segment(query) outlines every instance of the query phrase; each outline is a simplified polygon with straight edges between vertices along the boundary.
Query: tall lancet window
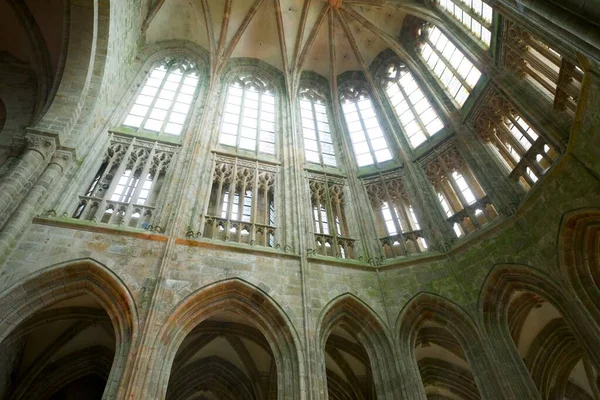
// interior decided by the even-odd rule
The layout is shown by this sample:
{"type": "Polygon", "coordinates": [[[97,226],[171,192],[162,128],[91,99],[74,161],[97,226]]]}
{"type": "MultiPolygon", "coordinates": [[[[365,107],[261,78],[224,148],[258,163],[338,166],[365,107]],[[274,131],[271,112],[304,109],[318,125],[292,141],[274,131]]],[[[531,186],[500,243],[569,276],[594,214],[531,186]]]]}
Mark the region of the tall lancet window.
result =
{"type": "Polygon", "coordinates": [[[321,94],[313,88],[302,88],[300,91],[300,98],[299,102],[300,110],[303,139],[306,161],[326,166],[336,167],[337,165],[332,137],[330,129],[328,114],[325,100],[325,96],[321,94]]]}
{"type": "Polygon", "coordinates": [[[386,93],[397,115],[405,133],[412,147],[416,148],[443,128],[443,124],[429,101],[419,86],[411,72],[403,65],[396,64],[392,64],[386,69],[383,81],[386,93]]]}
{"type": "Polygon", "coordinates": [[[275,154],[275,98],[273,93],[266,82],[253,75],[241,76],[230,84],[227,90],[224,113],[221,121],[219,143],[226,146],[231,146],[241,150],[249,151],[256,154],[261,153],[271,155],[275,154]]]}
{"type": "Polygon", "coordinates": [[[342,108],[356,159],[357,165],[361,167],[375,164],[379,164],[392,159],[392,155],[375,111],[369,93],[363,88],[349,87],[341,93],[342,108]]]}
{"type": "Polygon", "coordinates": [[[140,91],[123,124],[139,131],[148,131],[160,134],[180,135],[183,131],[189,112],[197,91],[199,80],[198,71],[196,65],[186,60],[174,59],[169,59],[154,67],[140,91]]]}
{"type": "Polygon", "coordinates": [[[465,55],[435,26],[427,26],[423,28],[424,30],[424,41],[421,48],[421,54],[428,67],[440,81],[442,85],[456,102],[460,107],[464,104],[470,93],[481,77],[481,73],[465,55]]]}
{"type": "Polygon", "coordinates": [[[439,4],[440,8],[457,20],[464,26],[478,39],[488,48],[491,41],[491,28],[493,12],[492,8],[487,4],[481,0],[439,0],[439,4]]]}

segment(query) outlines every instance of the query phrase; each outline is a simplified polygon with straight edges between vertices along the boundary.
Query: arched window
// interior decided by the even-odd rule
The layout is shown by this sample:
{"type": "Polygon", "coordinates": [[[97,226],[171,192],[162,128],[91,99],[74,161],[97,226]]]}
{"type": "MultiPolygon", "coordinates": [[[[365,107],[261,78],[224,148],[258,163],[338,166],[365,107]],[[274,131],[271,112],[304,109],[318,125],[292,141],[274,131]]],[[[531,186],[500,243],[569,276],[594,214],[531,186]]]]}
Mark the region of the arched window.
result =
{"type": "Polygon", "coordinates": [[[492,8],[481,0],[439,0],[439,6],[447,13],[457,20],[464,26],[478,39],[485,44],[486,47],[489,47],[491,40],[491,27],[493,11],[492,8]]]}
{"type": "Polygon", "coordinates": [[[434,109],[414,78],[411,72],[404,66],[392,64],[386,70],[384,80],[385,91],[413,148],[417,147],[443,128],[443,124],[434,109]]]}
{"type": "Polygon", "coordinates": [[[481,77],[481,73],[463,53],[435,26],[424,27],[424,42],[421,48],[421,54],[427,65],[438,78],[443,86],[458,105],[462,107],[470,93],[481,77]]]}
{"type": "Polygon", "coordinates": [[[139,93],[125,120],[123,125],[140,130],[154,132],[161,134],[180,135],[182,132],[198,88],[199,78],[196,65],[186,60],[174,59],[168,59],[153,69],[139,93]]]}
{"type": "Polygon", "coordinates": [[[255,153],[275,154],[275,98],[267,83],[255,76],[241,76],[230,84],[227,91],[225,107],[221,124],[219,144],[230,146],[255,153]]]}
{"type": "Polygon", "coordinates": [[[346,123],[353,147],[357,163],[359,167],[382,163],[392,159],[392,155],[381,128],[370,97],[366,90],[353,87],[349,87],[341,93],[342,108],[346,123]]]}
{"type": "Polygon", "coordinates": [[[306,161],[309,162],[333,167],[337,166],[333,142],[329,124],[329,120],[324,96],[312,88],[304,88],[300,90],[300,98],[299,102],[301,117],[303,138],[306,161]]]}

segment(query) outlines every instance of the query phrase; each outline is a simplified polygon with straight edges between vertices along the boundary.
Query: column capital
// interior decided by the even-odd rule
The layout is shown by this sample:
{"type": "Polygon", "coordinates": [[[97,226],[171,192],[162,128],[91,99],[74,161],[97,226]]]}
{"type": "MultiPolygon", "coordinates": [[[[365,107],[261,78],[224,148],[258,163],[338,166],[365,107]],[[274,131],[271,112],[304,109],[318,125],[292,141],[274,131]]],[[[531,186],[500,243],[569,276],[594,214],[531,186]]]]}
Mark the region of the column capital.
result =
{"type": "Polygon", "coordinates": [[[37,152],[45,159],[47,159],[55,152],[57,145],[55,138],[28,132],[25,137],[26,145],[26,150],[32,150],[37,152]]]}
{"type": "Polygon", "coordinates": [[[64,172],[68,167],[74,157],[74,150],[60,149],[55,151],[51,159],[50,164],[56,164],[61,168],[61,172],[64,172]]]}

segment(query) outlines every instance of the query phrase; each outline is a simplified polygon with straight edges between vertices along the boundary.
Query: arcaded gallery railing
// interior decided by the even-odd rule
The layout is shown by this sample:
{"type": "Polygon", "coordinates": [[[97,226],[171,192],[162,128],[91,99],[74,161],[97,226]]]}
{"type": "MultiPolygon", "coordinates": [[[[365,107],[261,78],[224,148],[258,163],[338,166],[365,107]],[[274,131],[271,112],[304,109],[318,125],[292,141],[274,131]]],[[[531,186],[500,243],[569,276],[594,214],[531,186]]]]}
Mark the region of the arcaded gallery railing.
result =
{"type": "Polygon", "coordinates": [[[498,213],[452,140],[442,145],[421,161],[427,177],[431,184],[438,198],[440,205],[457,237],[463,236],[476,230],[485,225],[497,217],[498,213]]]}
{"type": "Polygon", "coordinates": [[[405,186],[402,169],[363,179],[373,211],[381,245],[386,258],[411,255],[427,251],[427,245],[416,214],[405,186]]]}
{"type": "Polygon", "coordinates": [[[219,154],[215,154],[213,173],[213,183],[209,202],[200,228],[204,238],[269,247],[277,247],[276,240],[277,228],[275,224],[275,188],[278,166],[219,154]]]}
{"type": "Polygon", "coordinates": [[[333,257],[355,259],[354,245],[355,241],[350,237],[345,208],[345,182],[344,178],[309,172],[307,175],[311,201],[311,213],[313,221],[314,235],[314,248],[308,251],[316,254],[333,257]]]}
{"type": "Polygon", "coordinates": [[[147,141],[121,135],[111,134],[109,146],[98,170],[84,195],[79,196],[79,202],[73,214],[73,218],[100,223],[137,228],[148,229],[152,227],[155,216],[155,205],[161,201],[161,189],[177,148],[154,141],[147,141]]]}

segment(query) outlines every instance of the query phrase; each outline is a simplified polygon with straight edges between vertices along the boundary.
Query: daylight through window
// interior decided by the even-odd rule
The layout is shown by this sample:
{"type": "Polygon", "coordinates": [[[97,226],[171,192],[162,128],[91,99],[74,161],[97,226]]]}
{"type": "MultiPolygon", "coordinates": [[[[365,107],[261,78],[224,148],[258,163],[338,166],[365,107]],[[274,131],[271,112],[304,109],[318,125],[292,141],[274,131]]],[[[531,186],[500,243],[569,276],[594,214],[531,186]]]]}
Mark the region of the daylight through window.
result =
{"type": "Polygon", "coordinates": [[[124,125],[146,131],[156,132],[160,134],[181,135],[197,89],[199,80],[196,68],[188,62],[182,61],[171,61],[154,68],[147,79],[125,120],[124,125]]]}
{"type": "Polygon", "coordinates": [[[439,79],[444,87],[455,101],[462,107],[470,93],[481,77],[481,73],[461,51],[436,27],[432,26],[427,29],[426,38],[421,50],[421,54],[427,65],[439,79]]]}

